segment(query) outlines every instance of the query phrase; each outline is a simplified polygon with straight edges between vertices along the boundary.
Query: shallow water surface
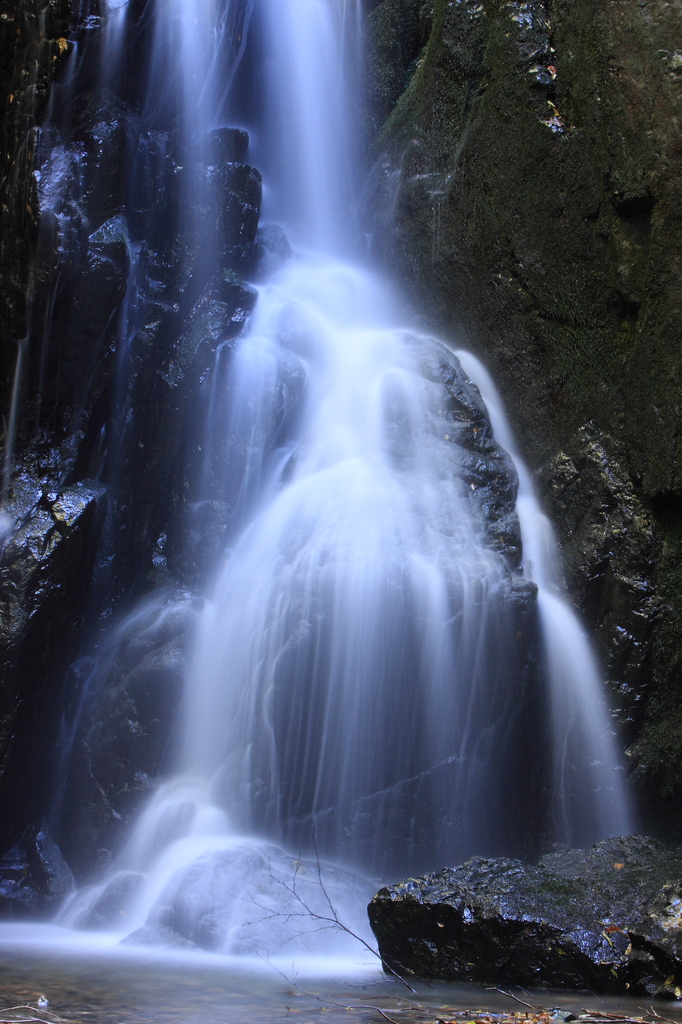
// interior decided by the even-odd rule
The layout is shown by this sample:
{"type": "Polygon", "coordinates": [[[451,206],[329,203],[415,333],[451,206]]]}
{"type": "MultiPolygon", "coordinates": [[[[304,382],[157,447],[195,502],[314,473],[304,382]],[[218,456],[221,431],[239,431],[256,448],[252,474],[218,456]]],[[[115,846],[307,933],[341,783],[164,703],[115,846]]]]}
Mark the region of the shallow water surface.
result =
{"type": "MultiPolygon", "coordinates": [[[[281,1020],[301,1024],[348,1024],[352,1021],[380,1024],[386,1018],[381,1011],[402,1024],[446,1020],[457,1011],[524,1012],[524,1002],[534,1007],[558,1007],[579,1014],[585,1011],[641,1016],[652,1011],[652,1002],[639,999],[598,998],[585,993],[525,992],[517,989],[515,999],[496,990],[473,986],[414,983],[415,992],[386,980],[367,954],[359,954],[358,962],[326,959],[293,965],[282,958],[273,964],[231,958],[107,948],[106,936],[83,935],[78,943],[56,942],[58,929],[5,925],[0,928],[0,1006],[6,1007],[35,1002],[41,993],[50,998],[49,1010],[72,1024],[177,1024],[272,1024],[281,1020]]],[[[682,1004],[656,1003],[653,1008],[668,1021],[682,1022],[682,1004]]]]}

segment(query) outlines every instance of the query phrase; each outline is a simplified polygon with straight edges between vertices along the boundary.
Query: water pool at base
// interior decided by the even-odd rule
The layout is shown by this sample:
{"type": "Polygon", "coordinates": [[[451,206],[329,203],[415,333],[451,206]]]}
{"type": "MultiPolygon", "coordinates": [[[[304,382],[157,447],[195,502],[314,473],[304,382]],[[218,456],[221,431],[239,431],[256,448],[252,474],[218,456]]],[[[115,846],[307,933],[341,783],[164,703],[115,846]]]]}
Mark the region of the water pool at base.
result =
{"type": "Polygon", "coordinates": [[[65,941],[62,930],[46,926],[0,925],[0,1008],[32,1003],[43,993],[49,1000],[49,1011],[71,1024],[244,1024],[273,1024],[282,1020],[296,1024],[334,1024],[362,1022],[379,1024],[388,1017],[403,1024],[448,1020],[455,1012],[530,1013],[541,1008],[557,1007],[578,1015],[584,1012],[638,1016],[652,1013],[667,1021],[682,1022],[682,1005],[616,997],[599,997],[586,993],[512,990],[517,999],[481,986],[410,981],[415,992],[387,979],[364,953],[357,960],[323,959],[293,964],[285,958],[269,963],[232,958],[134,951],[107,947],[107,936],[65,941]]]}

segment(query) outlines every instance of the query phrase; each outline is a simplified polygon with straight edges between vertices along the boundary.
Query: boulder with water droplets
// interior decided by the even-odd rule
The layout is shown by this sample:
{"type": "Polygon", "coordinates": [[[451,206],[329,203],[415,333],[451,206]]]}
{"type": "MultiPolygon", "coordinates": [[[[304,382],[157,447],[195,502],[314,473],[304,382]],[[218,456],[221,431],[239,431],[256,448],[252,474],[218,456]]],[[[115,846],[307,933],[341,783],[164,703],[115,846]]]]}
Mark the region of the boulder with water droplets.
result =
{"type": "Polygon", "coordinates": [[[443,870],[384,888],[375,895],[368,910],[385,968],[396,973],[505,986],[563,988],[682,999],[682,848],[669,849],[648,838],[606,839],[589,850],[569,850],[544,856],[536,866],[513,860],[476,857],[456,868],[443,870]]]}
{"type": "Polygon", "coordinates": [[[232,162],[243,162],[246,158],[249,145],[249,135],[245,130],[231,127],[223,127],[210,132],[209,141],[209,159],[211,163],[219,165],[232,162]]]}

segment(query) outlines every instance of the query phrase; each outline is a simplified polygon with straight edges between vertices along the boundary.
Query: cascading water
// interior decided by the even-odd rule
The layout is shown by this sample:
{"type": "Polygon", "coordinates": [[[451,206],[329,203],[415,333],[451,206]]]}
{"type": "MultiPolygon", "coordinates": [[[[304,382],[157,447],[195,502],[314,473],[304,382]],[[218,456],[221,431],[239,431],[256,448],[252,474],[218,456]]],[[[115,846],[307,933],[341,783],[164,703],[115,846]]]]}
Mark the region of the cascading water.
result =
{"type": "MultiPolygon", "coordinates": [[[[536,568],[528,581],[520,575],[515,471],[500,443],[512,446],[498,415],[495,432],[476,388],[444,345],[402,327],[396,305],[386,287],[347,255],[352,249],[353,153],[346,70],[359,64],[348,48],[359,41],[360,3],[343,0],[261,0],[241,6],[240,31],[251,21],[261,48],[264,107],[255,159],[266,171],[266,210],[300,248],[260,289],[252,323],[231,358],[228,345],[218,352],[196,485],[197,503],[217,502],[230,511],[226,548],[201,614],[186,682],[173,777],[158,790],[109,875],[99,886],[79,893],[62,911],[63,923],[92,928],[106,920],[106,906],[125,907],[120,930],[136,930],[137,941],[188,943],[229,952],[319,946],[316,925],[344,908],[345,892],[359,892],[360,905],[370,889],[349,871],[320,864],[316,855],[374,874],[423,870],[476,853],[528,853],[549,842],[585,841],[629,831],[628,811],[592,661],[574,616],[549,587],[541,556],[532,552],[539,523],[522,466],[519,501],[525,556],[536,568]],[[535,580],[545,656],[535,642],[535,580]],[[553,787],[543,784],[548,765],[555,765],[553,787]],[[550,706],[556,725],[544,726],[550,706]]],[[[184,229],[197,236],[211,206],[199,168],[209,159],[205,142],[219,112],[227,81],[215,42],[235,12],[228,2],[221,15],[209,0],[178,0],[157,16],[149,102],[153,105],[174,59],[191,195],[204,214],[184,229]]],[[[217,243],[208,229],[200,273],[207,276],[217,243]]],[[[488,394],[491,389],[477,364],[461,357],[488,394]]],[[[232,75],[244,41],[239,34],[229,66],[232,75]]]]}
{"type": "Polygon", "coordinates": [[[597,835],[628,835],[633,825],[613,732],[609,727],[607,704],[597,665],[584,631],[575,613],[559,591],[557,566],[559,557],[551,525],[539,506],[529,472],[516,452],[513,436],[501,401],[489,374],[480,362],[468,352],[457,352],[462,366],[477,383],[490,414],[495,435],[513,457],[519,477],[518,509],[524,553],[524,575],[538,585],[538,603],[551,707],[553,770],[553,810],[556,835],[564,845],[585,846],[597,835]]]}

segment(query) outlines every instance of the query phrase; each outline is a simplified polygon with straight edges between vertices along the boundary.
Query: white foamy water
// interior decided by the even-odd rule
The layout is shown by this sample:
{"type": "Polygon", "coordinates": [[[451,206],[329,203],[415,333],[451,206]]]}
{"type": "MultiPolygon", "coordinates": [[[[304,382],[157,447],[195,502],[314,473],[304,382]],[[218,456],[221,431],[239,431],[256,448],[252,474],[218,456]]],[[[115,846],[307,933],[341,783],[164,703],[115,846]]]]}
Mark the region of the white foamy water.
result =
{"type": "MultiPolygon", "coordinates": [[[[268,216],[289,230],[297,254],[260,287],[255,314],[235,353],[222,349],[213,381],[200,500],[218,500],[231,511],[229,545],[211,579],[185,685],[174,776],[155,795],[106,879],[70,899],[59,920],[68,927],[110,929],[143,942],[250,955],[360,949],[356,935],[371,944],[363,908],[375,884],[364,877],[436,868],[474,853],[523,853],[529,801],[542,801],[545,771],[553,775],[552,806],[541,806],[545,842],[591,841],[629,829],[627,803],[598,674],[579,622],[554,587],[552,534],[534,499],[527,472],[516,458],[526,574],[537,586],[547,684],[533,673],[534,592],[491,539],[486,507],[508,499],[516,484],[509,460],[496,444],[478,393],[445,346],[402,325],[389,289],[361,265],[350,261],[354,158],[347,69],[358,67],[360,4],[341,0],[256,0],[246,8],[259,34],[265,105],[258,150],[273,177],[266,189],[268,216]],[[541,714],[544,702],[551,706],[549,731],[541,714]]],[[[226,81],[215,44],[235,10],[202,0],[174,0],[156,24],[154,84],[174,53],[183,85],[174,102],[184,119],[188,162],[206,159],[202,143],[226,81]]],[[[473,357],[459,354],[488,403],[497,441],[513,453],[514,445],[490,380],[473,357]]]]}
{"type": "Polygon", "coordinates": [[[596,838],[631,834],[633,827],[633,818],[625,786],[625,775],[598,666],[583,627],[568,601],[560,592],[559,555],[553,530],[537,499],[530,474],[518,455],[502,401],[485,367],[472,354],[459,351],[458,355],[463,367],[477,384],[490,414],[495,435],[513,457],[519,477],[517,508],[521,526],[524,555],[524,575],[538,585],[538,601],[551,707],[554,813],[558,841],[569,846],[588,845],[596,838]]]}

